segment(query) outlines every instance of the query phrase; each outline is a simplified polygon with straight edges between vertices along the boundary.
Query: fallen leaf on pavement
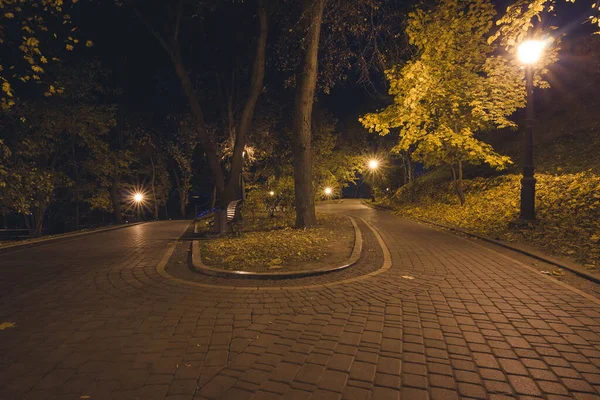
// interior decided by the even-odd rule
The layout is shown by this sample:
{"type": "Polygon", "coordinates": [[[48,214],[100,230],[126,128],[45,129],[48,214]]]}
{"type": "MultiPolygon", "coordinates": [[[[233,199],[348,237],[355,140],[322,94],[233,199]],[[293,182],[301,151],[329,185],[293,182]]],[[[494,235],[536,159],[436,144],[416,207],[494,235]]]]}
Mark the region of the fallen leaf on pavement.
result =
{"type": "Polygon", "coordinates": [[[13,328],[17,325],[15,323],[11,322],[2,322],[4,323],[0,323],[0,331],[9,328],[13,328]]]}

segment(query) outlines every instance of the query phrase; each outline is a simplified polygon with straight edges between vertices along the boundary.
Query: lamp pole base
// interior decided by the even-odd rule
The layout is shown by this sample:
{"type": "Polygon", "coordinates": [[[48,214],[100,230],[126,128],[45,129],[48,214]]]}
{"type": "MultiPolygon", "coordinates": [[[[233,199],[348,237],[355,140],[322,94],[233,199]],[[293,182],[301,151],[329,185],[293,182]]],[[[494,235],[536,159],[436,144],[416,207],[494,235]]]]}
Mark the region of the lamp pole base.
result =
{"type": "Polygon", "coordinates": [[[520,218],[509,222],[508,227],[512,229],[521,229],[528,228],[539,225],[540,221],[536,219],[530,220],[520,218]]]}

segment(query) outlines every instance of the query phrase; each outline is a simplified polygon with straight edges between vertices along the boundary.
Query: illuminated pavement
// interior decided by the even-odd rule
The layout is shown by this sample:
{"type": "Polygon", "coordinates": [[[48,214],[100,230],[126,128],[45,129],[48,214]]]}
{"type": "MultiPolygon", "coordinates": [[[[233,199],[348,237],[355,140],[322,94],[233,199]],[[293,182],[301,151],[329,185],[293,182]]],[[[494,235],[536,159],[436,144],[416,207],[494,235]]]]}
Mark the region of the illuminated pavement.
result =
{"type": "Polygon", "coordinates": [[[346,201],[328,208],[357,216],[364,236],[364,253],[358,264],[350,270],[326,276],[274,282],[246,281],[204,277],[187,269],[187,241],[177,241],[189,224],[181,221],[151,223],[0,255],[0,322],[14,322],[17,326],[0,330],[0,399],[8,399],[338,399],[509,399],[598,399],[600,395],[600,303],[556,283],[505,256],[458,237],[346,201]],[[378,234],[387,246],[379,246],[378,234]]]}

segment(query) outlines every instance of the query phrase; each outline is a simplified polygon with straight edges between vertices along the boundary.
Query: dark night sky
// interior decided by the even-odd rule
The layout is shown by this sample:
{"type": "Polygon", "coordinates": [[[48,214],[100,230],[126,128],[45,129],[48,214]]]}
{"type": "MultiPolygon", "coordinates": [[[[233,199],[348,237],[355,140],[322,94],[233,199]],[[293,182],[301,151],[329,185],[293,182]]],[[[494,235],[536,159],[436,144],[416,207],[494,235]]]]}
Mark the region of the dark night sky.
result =
{"type": "MultiPolygon", "coordinates": [[[[113,78],[124,90],[123,104],[133,111],[144,112],[162,112],[169,113],[184,110],[185,104],[182,98],[180,87],[167,54],[134,15],[126,8],[116,8],[113,2],[96,2],[82,7],[80,15],[82,33],[94,40],[96,45],[92,52],[100,58],[105,66],[113,71],[113,78]],[[108,30],[106,20],[110,22],[108,30]]],[[[321,102],[337,114],[358,114],[381,104],[381,96],[386,91],[382,85],[378,94],[372,90],[367,91],[355,84],[355,80],[351,78],[344,84],[338,86],[321,102]]],[[[558,16],[552,18],[551,23],[560,27],[557,32],[577,36],[589,33],[594,28],[589,24],[582,23],[589,14],[589,1],[577,0],[576,4],[570,4],[563,0],[559,0],[557,6],[558,16]]],[[[500,12],[511,1],[505,0],[496,0],[495,3],[500,12]]],[[[234,33],[239,24],[233,24],[221,31],[234,33]]],[[[269,70],[265,81],[269,84],[269,70]]],[[[212,54],[203,54],[205,58],[212,54]]]]}

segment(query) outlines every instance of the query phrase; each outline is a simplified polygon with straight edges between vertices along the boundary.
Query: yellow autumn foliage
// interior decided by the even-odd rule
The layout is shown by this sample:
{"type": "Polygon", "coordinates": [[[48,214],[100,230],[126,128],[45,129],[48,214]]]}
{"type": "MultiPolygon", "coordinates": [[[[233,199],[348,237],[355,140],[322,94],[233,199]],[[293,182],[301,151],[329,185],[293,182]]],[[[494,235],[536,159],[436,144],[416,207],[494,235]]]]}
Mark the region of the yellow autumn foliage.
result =
{"type": "Polygon", "coordinates": [[[228,270],[261,271],[279,271],[291,263],[319,261],[328,256],[334,251],[342,249],[333,248],[342,236],[349,243],[353,240],[354,232],[351,223],[346,217],[328,214],[318,214],[319,225],[309,229],[292,229],[294,219],[283,216],[271,218],[264,213],[253,218],[247,218],[243,223],[241,237],[237,238],[226,237],[202,242],[202,254],[203,262],[207,265],[228,270]]]}
{"type": "MultiPolygon", "coordinates": [[[[60,0],[22,0],[14,1],[0,0],[0,29],[0,48],[5,54],[14,56],[0,59],[0,81],[2,88],[0,95],[0,109],[8,109],[15,105],[13,83],[17,81],[43,83],[40,74],[44,74],[44,69],[40,65],[48,63],[48,59],[43,53],[52,51],[50,37],[57,39],[63,34],[64,28],[72,25],[71,16],[69,12],[77,0],[64,1],[60,0]]],[[[72,51],[79,40],[69,36],[65,48],[72,51]]],[[[53,91],[46,90],[45,95],[50,96],[53,91]]],[[[87,41],[85,46],[90,47],[92,42],[87,41]]],[[[78,29],[76,27],[69,30],[72,32],[78,29]]],[[[52,61],[58,61],[53,56],[52,61]]]]}

